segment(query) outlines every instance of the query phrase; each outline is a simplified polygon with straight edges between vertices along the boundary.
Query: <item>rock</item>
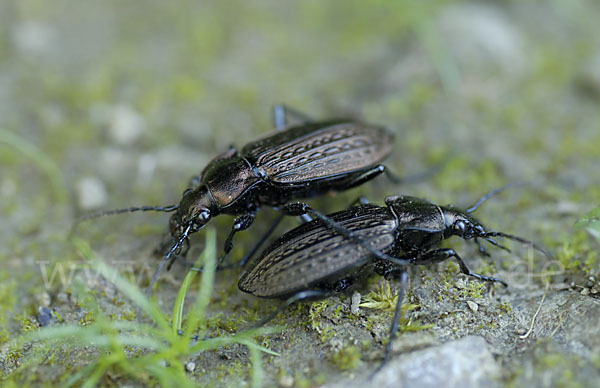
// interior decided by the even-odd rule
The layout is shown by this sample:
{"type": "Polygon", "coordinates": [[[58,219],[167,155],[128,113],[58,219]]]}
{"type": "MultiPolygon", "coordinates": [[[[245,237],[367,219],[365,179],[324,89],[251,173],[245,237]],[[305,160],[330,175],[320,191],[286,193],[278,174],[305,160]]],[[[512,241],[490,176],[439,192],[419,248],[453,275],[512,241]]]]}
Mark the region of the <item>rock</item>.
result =
{"type": "Polygon", "coordinates": [[[44,327],[49,325],[51,322],[53,318],[52,310],[46,307],[39,307],[38,312],[37,320],[39,324],[40,327],[44,327]]]}
{"type": "Polygon", "coordinates": [[[285,388],[289,388],[293,386],[294,384],[294,379],[291,375],[287,375],[287,374],[279,377],[278,382],[281,387],[285,388]]]}
{"type": "Polygon", "coordinates": [[[354,292],[352,296],[351,303],[351,313],[355,315],[358,315],[359,311],[359,307],[361,299],[361,294],[358,292],[354,292]]]}
{"type": "MultiPolygon", "coordinates": [[[[452,342],[403,355],[392,360],[374,377],[372,381],[367,381],[368,377],[363,377],[365,386],[374,386],[380,388],[394,388],[409,387],[413,388],[426,387],[458,387],[462,388],[477,387],[498,387],[496,380],[499,376],[500,370],[484,339],[480,337],[470,336],[452,342]]],[[[339,387],[358,386],[357,381],[344,380],[327,387],[339,387]]]]}
{"type": "Polygon", "coordinates": [[[470,309],[475,312],[478,311],[478,304],[472,301],[467,301],[467,304],[470,309]]]}
{"type": "Polygon", "coordinates": [[[113,141],[122,145],[126,145],[131,144],[137,140],[143,132],[145,125],[141,116],[134,110],[130,107],[125,105],[116,105],[110,114],[109,130],[109,134],[113,141]]]}
{"type": "Polygon", "coordinates": [[[107,193],[104,184],[98,179],[94,177],[83,177],[77,182],[76,187],[79,206],[81,209],[88,210],[98,208],[106,204],[107,198],[107,193]]]}
{"type": "Polygon", "coordinates": [[[187,372],[191,373],[195,371],[196,365],[194,362],[188,362],[185,364],[185,368],[187,372]]]}
{"type": "Polygon", "coordinates": [[[56,47],[56,34],[54,30],[50,25],[33,21],[27,21],[17,26],[13,31],[13,43],[18,50],[25,54],[31,54],[35,55],[48,53],[53,51],[56,47]]]}

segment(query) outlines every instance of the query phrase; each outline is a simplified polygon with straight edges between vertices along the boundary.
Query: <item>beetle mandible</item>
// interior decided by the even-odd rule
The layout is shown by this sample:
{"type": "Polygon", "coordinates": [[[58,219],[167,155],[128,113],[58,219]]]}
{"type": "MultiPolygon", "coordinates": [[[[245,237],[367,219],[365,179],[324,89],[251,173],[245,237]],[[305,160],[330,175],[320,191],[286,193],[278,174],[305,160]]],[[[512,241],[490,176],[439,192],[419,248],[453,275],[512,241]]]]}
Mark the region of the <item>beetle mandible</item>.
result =
{"type": "Polygon", "coordinates": [[[481,203],[500,190],[494,190],[483,197],[471,208],[463,210],[453,206],[440,206],[426,200],[408,196],[390,196],[385,199],[386,206],[363,204],[325,216],[303,204],[287,204],[289,214],[311,214],[317,218],[284,234],[265,250],[261,255],[241,277],[238,284],[240,290],[263,298],[287,298],[277,311],[261,321],[258,325],[266,323],[289,305],[298,301],[322,298],[345,289],[374,273],[390,278],[399,278],[401,283],[398,293],[398,299],[384,358],[377,371],[386,363],[390,355],[392,342],[398,329],[401,307],[407,280],[406,266],[438,263],[453,257],[458,262],[461,272],[478,279],[508,285],[503,280],[478,274],[471,271],[460,256],[451,248],[438,248],[443,240],[455,236],[468,240],[474,240],[482,253],[487,254],[481,239],[508,251],[509,249],[499,244],[494,238],[501,237],[532,245],[537,250],[549,256],[543,248],[518,236],[489,230],[471,214],[481,203]]]}

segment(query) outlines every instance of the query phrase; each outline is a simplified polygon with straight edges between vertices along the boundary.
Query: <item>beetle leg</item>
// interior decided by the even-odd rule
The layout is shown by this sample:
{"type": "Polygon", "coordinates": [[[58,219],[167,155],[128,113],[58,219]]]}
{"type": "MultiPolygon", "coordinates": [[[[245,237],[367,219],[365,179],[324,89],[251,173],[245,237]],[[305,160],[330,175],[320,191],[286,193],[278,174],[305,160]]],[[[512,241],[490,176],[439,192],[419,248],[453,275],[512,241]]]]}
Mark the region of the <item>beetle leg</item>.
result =
{"type": "Polygon", "coordinates": [[[347,181],[342,185],[338,188],[336,188],[337,191],[341,191],[349,189],[360,185],[372,179],[386,170],[385,166],[381,165],[377,165],[377,166],[369,168],[359,173],[347,181]]]}
{"type": "Polygon", "coordinates": [[[251,249],[241,260],[241,261],[236,265],[240,267],[244,267],[245,265],[250,259],[258,250],[260,247],[268,238],[279,224],[285,215],[286,214],[280,214],[278,217],[261,237],[259,240],[251,249]]]}
{"type": "Polygon", "coordinates": [[[381,363],[377,368],[371,375],[371,377],[381,370],[383,367],[389,360],[391,354],[393,342],[396,336],[398,329],[401,316],[401,308],[405,293],[408,275],[404,267],[399,272],[400,283],[400,287],[397,293],[397,302],[391,327],[390,332],[389,340],[387,344],[385,349],[384,358],[381,363]]]}
{"type": "Polygon", "coordinates": [[[384,172],[386,176],[392,183],[397,184],[406,184],[420,182],[425,180],[435,175],[446,165],[447,161],[443,161],[425,170],[420,172],[402,177],[398,176],[386,168],[384,172]]]}
{"type": "Polygon", "coordinates": [[[490,257],[490,255],[485,248],[481,242],[476,238],[474,238],[474,242],[477,244],[480,254],[481,254],[486,257],[490,257]]]}
{"type": "MultiPolygon", "coordinates": [[[[353,207],[359,205],[365,205],[370,203],[368,199],[363,196],[361,196],[357,198],[346,207],[346,208],[353,207]]],[[[304,223],[306,223],[311,221],[314,219],[307,214],[303,214],[299,216],[303,222],[304,223]]]]}
{"type": "Polygon", "coordinates": [[[221,257],[218,259],[217,266],[218,267],[220,266],[225,258],[230,252],[233,248],[233,237],[237,232],[245,230],[251,226],[255,220],[256,214],[254,213],[246,213],[235,219],[231,230],[225,242],[224,247],[224,251],[221,257]]]}
{"type": "Polygon", "coordinates": [[[299,125],[309,123],[315,121],[307,115],[283,104],[278,104],[273,106],[272,111],[272,117],[274,126],[277,130],[281,130],[293,123],[299,125]]]}
{"type": "Polygon", "coordinates": [[[279,208],[284,214],[294,216],[300,216],[303,214],[309,214],[320,220],[329,228],[337,232],[346,238],[368,250],[372,255],[379,259],[402,265],[410,264],[410,260],[396,258],[388,255],[371,246],[371,244],[359,238],[356,234],[337,223],[327,216],[313,209],[308,204],[297,202],[283,205],[279,208]]]}
{"type": "MultiPolygon", "coordinates": [[[[277,219],[273,222],[266,232],[263,234],[259,240],[241,260],[237,263],[225,265],[218,265],[217,271],[231,269],[239,267],[244,267],[245,265],[252,257],[258,250],[262,244],[266,241],[279,224],[285,215],[286,214],[280,214],[277,219]]],[[[227,241],[233,246],[232,242],[235,226],[228,237],[227,241]]],[[[190,266],[189,270],[200,272],[204,269],[201,268],[190,266]]],[[[219,263],[221,263],[226,255],[229,251],[226,252],[219,259],[219,263]]],[[[224,252],[226,249],[224,247],[224,252]]]]}
{"type": "Polygon", "coordinates": [[[452,257],[456,259],[459,265],[461,272],[469,276],[482,280],[493,282],[499,282],[505,286],[509,286],[506,282],[500,279],[478,274],[471,271],[460,256],[452,249],[448,248],[439,248],[441,249],[436,249],[425,252],[419,255],[410,261],[414,264],[420,265],[438,263],[446,260],[452,257]]]}
{"type": "Polygon", "coordinates": [[[275,318],[278,314],[282,312],[288,307],[293,304],[297,302],[311,300],[316,300],[324,298],[332,294],[332,292],[316,290],[308,290],[304,291],[301,291],[293,295],[280,304],[274,312],[268,315],[250,328],[258,328],[263,326],[270,321],[275,318]]]}

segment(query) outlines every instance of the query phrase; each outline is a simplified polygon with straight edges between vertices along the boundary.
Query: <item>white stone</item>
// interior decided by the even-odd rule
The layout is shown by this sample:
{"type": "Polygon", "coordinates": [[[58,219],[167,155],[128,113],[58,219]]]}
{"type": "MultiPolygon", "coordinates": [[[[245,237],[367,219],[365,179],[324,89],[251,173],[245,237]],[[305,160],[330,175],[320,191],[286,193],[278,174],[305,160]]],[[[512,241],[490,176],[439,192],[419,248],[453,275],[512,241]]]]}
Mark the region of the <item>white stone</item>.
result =
{"type": "Polygon", "coordinates": [[[107,201],[107,193],[104,185],[98,178],[92,177],[83,177],[77,182],[76,187],[79,207],[85,210],[94,209],[105,205],[107,201]]]}

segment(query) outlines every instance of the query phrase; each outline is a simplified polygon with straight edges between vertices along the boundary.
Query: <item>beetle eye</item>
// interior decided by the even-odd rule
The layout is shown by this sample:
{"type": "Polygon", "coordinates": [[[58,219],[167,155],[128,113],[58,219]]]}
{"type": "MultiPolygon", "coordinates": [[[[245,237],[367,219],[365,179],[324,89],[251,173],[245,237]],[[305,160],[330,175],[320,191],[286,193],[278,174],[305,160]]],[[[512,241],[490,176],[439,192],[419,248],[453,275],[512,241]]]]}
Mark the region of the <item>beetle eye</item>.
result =
{"type": "Polygon", "coordinates": [[[198,214],[198,218],[202,220],[203,221],[207,221],[210,217],[210,212],[208,209],[204,209],[198,214]]]}
{"type": "Polygon", "coordinates": [[[462,234],[464,234],[466,227],[465,222],[461,220],[462,221],[457,221],[455,224],[455,229],[461,233],[462,234]]]}

